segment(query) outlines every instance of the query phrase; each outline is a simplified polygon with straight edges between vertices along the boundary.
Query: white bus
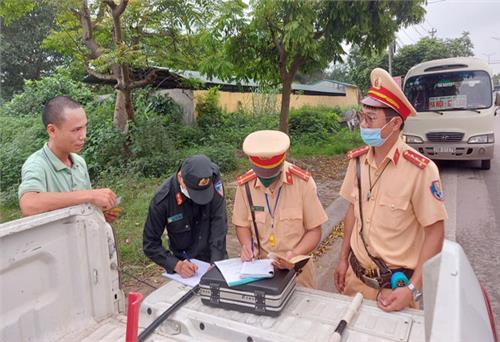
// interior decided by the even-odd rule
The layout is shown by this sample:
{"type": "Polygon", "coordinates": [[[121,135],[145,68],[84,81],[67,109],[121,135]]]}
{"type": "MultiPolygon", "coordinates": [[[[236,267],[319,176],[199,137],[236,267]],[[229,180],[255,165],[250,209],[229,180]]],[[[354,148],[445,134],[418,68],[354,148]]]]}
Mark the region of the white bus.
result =
{"type": "Polygon", "coordinates": [[[491,70],[486,62],[476,58],[461,57],[435,60],[419,64],[411,68],[406,75],[404,85],[404,92],[417,111],[416,117],[409,117],[405,124],[403,132],[406,142],[428,158],[436,160],[480,160],[482,169],[489,169],[494,153],[494,117],[500,105],[500,94],[494,94],[491,70]]]}

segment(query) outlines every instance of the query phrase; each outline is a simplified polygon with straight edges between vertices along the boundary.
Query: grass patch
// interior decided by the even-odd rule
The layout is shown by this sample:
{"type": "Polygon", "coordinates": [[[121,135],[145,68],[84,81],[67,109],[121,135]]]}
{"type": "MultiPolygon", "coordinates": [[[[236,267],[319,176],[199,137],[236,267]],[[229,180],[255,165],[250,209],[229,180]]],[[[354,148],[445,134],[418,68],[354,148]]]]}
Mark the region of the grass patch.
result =
{"type": "Polygon", "coordinates": [[[357,131],[342,130],[330,138],[328,142],[313,143],[306,141],[299,141],[291,145],[291,154],[296,158],[303,158],[307,156],[314,156],[327,155],[329,156],[343,154],[354,148],[362,145],[363,143],[357,131]]]}

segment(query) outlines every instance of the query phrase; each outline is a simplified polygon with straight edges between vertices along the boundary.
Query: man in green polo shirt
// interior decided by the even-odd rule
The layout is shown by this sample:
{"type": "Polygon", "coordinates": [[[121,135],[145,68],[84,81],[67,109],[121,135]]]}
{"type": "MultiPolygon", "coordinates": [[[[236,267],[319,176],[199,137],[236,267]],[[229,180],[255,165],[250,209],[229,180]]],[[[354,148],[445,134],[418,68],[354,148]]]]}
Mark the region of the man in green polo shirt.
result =
{"type": "MultiPolygon", "coordinates": [[[[47,130],[49,138],[47,143],[39,150],[34,153],[27,159],[22,168],[22,182],[18,189],[19,203],[23,216],[28,216],[83,203],[92,203],[105,211],[114,207],[116,203],[116,196],[112,190],[106,188],[98,189],[92,189],[85,161],[82,157],[76,154],[81,151],[85,143],[87,119],[85,111],[80,104],[69,97],[63,96],[57,96],[49,101],[43,109],[42,120],[47,130]]],[[[117,218],[113,211],[105,212],[106,221],[111,222],[117,218]]]]}

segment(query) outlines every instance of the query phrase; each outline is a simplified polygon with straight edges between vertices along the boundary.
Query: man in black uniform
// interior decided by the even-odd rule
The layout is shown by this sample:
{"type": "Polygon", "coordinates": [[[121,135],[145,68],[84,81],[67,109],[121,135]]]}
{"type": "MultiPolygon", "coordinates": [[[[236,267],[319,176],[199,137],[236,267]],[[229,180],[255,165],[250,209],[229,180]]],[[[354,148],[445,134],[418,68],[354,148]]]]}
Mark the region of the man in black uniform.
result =
{"type": "Polygon", "coordinates": [[[169,273],[177,272],[184,278],[193,276],[198,267],[189,260],[193,258],[212,263],[227,258],[226,244],[227,220],[223,187],[218,166],[207,157],[203,155],[196,155],[186,159],[182,164],[177,173],[168,178],[154,196],[151,202],[147,219],[144,227],[143,240],[143,247],[145,255],[162,267],[169,273]],[[163,247],[161,237],[166,227],[169,240],[169,251],[163,247]]]}

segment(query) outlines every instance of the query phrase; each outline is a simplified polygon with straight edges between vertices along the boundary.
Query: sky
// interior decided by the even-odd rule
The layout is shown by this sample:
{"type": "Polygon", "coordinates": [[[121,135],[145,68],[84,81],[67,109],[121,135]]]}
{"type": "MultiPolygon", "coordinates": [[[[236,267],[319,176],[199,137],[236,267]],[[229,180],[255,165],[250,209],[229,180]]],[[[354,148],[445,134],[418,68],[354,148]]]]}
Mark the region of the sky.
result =
{"type": "Polygon", "coordinates": [[[474,46],[474,52],[476,57],[489,61],[494,73],[500,73],[500,0],[470,0],[466,1],[450,0],[428,0],[425,19],[422,23],[400,30],[397,34],[397,44],[400,46],[416,43],[420,38],[430,35],[429,31],[436,29],[435,36],[439,38],[456,38],[461,36],[462,32],[468,31],[474,46]]]}

